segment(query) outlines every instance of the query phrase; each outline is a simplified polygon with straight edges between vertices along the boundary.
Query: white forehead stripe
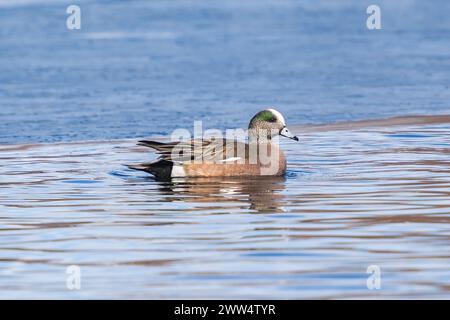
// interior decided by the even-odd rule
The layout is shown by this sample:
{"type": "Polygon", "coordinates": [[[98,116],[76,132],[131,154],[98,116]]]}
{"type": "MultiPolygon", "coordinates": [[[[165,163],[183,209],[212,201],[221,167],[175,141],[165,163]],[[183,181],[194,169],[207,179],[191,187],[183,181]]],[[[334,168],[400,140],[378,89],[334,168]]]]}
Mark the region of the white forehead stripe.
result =
{"type": "Polygon", "coordinates": [[[266,109],[270,111],[281,121],[283,125],[286,125],[285,120],[282,114],[276,110],[274,109],[266,109]]]}

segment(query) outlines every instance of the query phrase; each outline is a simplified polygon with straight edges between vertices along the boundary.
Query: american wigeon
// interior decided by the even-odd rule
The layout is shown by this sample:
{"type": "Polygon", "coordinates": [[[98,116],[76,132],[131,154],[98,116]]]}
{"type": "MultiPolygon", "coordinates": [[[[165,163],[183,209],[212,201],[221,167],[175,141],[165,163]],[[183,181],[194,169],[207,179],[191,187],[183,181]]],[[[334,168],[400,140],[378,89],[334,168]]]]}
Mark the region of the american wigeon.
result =
{"type": "Polygon", "coordinates": [[[286,159],[274,138],[280,135],[298,141],[298,138],[291,133],[286,126],[285,120],[281,113],[273,109],[267,109],[257,113],[251,120],[248,127],[248,143],[240,142],[233,139],[221,139],[197,140],[191,139],[187,141],[165,143],[145,140],[139,141],[138,145],[155,149],[160,156],[155,161],[133,165],[128,165],[129,168],[147,172],[159,179],[168,179],[176,177],[207,177],[230,176],[277,176],[284,175],[286,168],[286,159]]]}

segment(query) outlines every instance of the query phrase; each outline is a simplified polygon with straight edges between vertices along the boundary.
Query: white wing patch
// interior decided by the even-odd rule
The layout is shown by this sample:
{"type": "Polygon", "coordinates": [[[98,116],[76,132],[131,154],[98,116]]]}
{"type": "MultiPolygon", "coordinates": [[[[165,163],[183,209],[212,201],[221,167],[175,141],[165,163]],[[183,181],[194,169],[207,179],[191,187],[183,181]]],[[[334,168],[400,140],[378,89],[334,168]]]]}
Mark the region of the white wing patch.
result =
{"type": "Polygon", "coordinates": [[[231,162],[243,159],[240,157],[230,157],[232,158],[223,159],[225,160],[221,160],[218,162],[231,162]]]}

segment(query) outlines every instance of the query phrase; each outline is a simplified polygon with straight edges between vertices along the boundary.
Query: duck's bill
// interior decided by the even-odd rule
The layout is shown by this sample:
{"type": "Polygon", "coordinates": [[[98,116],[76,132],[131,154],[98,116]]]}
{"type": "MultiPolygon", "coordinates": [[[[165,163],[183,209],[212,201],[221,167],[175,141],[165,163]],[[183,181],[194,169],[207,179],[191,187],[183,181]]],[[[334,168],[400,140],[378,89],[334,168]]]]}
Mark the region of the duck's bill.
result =
{"type": "Polygon", "coordinates": [[[299,138],[291,133],[287,127],[283,127],[285,128],[281,129],[279,134],[282,136],[286,137],[287,138],[292,139],[296,141],[299,141],[299,138]]]}

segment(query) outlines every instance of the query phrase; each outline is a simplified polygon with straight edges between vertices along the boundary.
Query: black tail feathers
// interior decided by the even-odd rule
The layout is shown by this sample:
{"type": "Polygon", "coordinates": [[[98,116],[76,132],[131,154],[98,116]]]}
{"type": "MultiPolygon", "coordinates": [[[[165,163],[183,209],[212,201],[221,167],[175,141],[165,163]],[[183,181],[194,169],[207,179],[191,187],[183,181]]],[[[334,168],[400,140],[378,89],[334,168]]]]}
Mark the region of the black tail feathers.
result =
{"type": "Polygon", "coordinates": [[[128,168],[136,170],[143,171],[147,172],[155,176],[155,178],[162,180],[167,180],[171,178],[172,170],[173,166],[173,162],[161,159],[153,162],[139,164],[135,164],[127,165],[128,168]]]}

